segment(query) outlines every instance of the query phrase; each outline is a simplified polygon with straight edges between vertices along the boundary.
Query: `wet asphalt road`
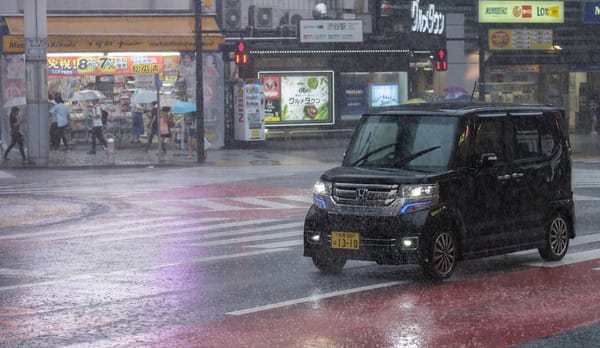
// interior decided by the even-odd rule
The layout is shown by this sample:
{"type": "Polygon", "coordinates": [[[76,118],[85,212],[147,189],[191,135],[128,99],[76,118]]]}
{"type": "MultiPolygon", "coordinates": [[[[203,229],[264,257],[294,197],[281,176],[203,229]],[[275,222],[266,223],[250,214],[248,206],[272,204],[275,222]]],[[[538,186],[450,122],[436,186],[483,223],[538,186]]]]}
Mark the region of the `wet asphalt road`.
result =
{"type": "MultiPolygon", "coordinates": [[[[0,346],[12,347],[113,346],[205,346],[200,342],[222,342],[214,325],[234,325],[238,330],[237,342],[261,347],[261,341],[244,342],[243,330],[260,330],[260,322],[246,322],[240,313],[296,299],[307,299],[312,315],[331,308],[331,303],[313,296],[329,294],[349,308],[375,295],[342,295],[344,291],[389,283],[394,289],[390,296],[436,291],[435,286],[423,280],[419,267],[376,266],[369,263],[352,263],[341,277],[325,277],[317,273],[309,260],[301,257],[301,232],[303,215],[310,201],[310,186],[320,171],[330,166],[331,157],[307,166],[251,166],[240,168],[154,168],[16,172],[0,177],[1,222],[0,230],[0,346]]],[[[581,183],[576,187],[579,236],[592,242],[571,246],[571,252],[578,254],[599,249],[597,203],[600,198],[600,164],[577,165],[577,176],[581,183]]],[[[536,255],[492,258],[464,264],[451,284],[477,284],[491,277],[520,272],[528,268],[525,264],[540,261],[536,255]]],[[[551,336],[521,343],[526,347],[592,346],[600,341],[600,324],[596,323],[561,333],[558,327],[551,336]]],[[[288,339],[285,329],[288,311],[272,312],[260,310],[258,318],[264,321],[281,321],[281,331],[273,327],[282,340],[288,339]]],[[[566,312],[583,308],[558,308],[555,315],[566,312]]],[[[325,341],[311,342],[314,347],[331,346],[325,341]]],[[[500,324],[497,335],[506,335],[507,331],[500,324]]],[[[313,157],[322,155],[302,152],[299,156],[313,157]]],[[[411,343],[409,336],[395,342],[411,343]]],[[[478,318],[481,313],[472,313],[471,319],[478,318]]]]}

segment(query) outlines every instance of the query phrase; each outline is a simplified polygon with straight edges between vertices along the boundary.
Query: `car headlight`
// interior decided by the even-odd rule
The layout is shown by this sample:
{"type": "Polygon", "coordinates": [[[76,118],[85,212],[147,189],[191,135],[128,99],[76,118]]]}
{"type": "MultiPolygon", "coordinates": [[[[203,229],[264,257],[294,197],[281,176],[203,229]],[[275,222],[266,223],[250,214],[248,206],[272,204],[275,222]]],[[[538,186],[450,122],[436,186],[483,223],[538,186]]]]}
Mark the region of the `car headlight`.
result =
{"type": "Polygon", "coordinates": [[[401,185],[401,197],[404,198],[411,199],[437,196],[439,193],[439,186],[436,184],[424,184],[420,185],[401,185]]]}
{"type": "Polygon", "coordinates": [[[402,185],[400,193],[405,202],[400,210],[400,214],[405,214],[426,209],[439,202],[439,186],[436,184],[422,184],[420,185],[402,185]]]}
{"type": "Polygon", "coordinates": [[[313,190],[312,190],[314,195],[330,195],[331,193],[331,183],[326,181],[317,181],[313,186],[313,190]]]}
{"type": "Polygon", "coordinates": [[[327,199],[323,196],[329,196],[331,193],[331,182],[323,181],[317,181],[313,186],[313,203],[318,207],[322,209],[327,209],[327,199]]]}

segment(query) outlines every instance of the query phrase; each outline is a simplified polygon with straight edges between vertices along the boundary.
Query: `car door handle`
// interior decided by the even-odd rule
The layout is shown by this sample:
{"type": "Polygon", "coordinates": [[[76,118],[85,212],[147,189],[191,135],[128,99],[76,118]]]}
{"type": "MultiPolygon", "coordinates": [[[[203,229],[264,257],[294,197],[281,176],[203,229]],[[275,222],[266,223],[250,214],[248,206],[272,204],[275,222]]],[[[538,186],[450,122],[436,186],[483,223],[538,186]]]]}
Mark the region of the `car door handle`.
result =
{"type": "Polygon", "coordinates": [[[511,177],[514,179],[518,179],[523,177],[525,175],[522,173],[512,173],[511,177]]]}

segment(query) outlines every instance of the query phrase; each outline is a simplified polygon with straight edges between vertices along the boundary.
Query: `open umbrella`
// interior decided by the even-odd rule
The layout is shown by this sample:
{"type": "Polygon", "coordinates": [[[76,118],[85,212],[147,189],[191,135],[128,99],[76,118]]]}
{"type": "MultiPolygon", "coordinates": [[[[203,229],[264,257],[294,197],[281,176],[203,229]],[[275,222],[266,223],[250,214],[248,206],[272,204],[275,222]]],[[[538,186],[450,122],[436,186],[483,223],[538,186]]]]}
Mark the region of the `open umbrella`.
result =
{"type": "Polygon", "coordinates": [[[174,113],[186,113],[195,112],[197,109],[196,103],[189,102],[185,101],[180,101],[173,106],[171,111],[174,113]]]}
{"type": "Polygon", "coordinates": [[[179,100],[170,96],[161,96],[159,102],[160,106],[172,107],[181,101],[179,101],[179,100]]]}
{"type": "Polygon", "coordinates": [[[87,90],[81,90],[77,92],[73,95],[72,99],[80,101],[92,100],[105,99],[106,97],[102,92],[95,90],[91,90],[85,89],[87,90]]]}
{"type": "Polygon", "coordinates": [[[458,86],[450,86],[443,89],[446,94],[446,99],[454,99],[468,94],[467,90],[462,87],[458,86]]]}
{"type": "Polygon", "coordinates": [[[153,102],[157,100],[157,96],[155,91],[148,90],[142,89],[138,89],[133,95],[131,99],[131,102],[137,104],[147,104],[153,102]]]}
{"type": "Polygon", "coordinates": [[[21,106],[26,105],[26,98],[24,97],[14,97],[9,100],[2,106],[5,108],[9,108],[15,106],[21,106]]]}

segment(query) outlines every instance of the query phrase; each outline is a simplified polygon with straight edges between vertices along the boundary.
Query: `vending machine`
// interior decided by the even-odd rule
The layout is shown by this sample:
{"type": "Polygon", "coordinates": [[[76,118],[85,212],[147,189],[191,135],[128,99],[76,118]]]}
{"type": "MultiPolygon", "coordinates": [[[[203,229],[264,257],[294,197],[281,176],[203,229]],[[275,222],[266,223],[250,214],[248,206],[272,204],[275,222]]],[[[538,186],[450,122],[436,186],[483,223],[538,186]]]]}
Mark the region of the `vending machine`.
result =
{"type": "Polygon", "coordinates": [[[265,104],[263,85],[259,80],[251,80],[238,83],[234,89],[234,98],[235,106],[234,110],[235,136],[235,140],[240,141],[265,141],[265,104]]]}

